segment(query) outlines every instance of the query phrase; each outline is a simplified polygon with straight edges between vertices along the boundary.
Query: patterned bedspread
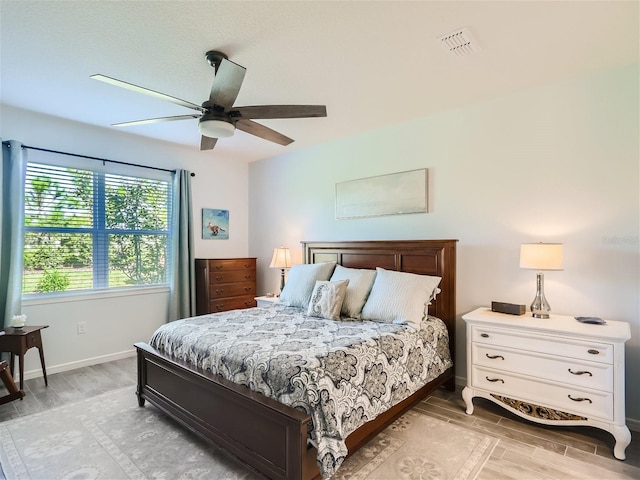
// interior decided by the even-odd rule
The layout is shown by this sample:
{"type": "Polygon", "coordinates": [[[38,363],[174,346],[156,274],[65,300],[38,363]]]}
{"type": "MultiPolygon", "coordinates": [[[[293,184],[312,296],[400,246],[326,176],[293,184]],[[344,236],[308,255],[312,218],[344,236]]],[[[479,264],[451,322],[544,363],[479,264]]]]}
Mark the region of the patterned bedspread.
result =
{"type": "Polygon", "coordinates": [[[221,375],[230,380],[286,404],[302,410],[311,416],[310,441],[318,448],[318,462],[323,478],[330,478],[348,455],[344,440],[353,431],[419,389],[451,366],[446,325],[435,317],[424,318],[419,332],[410,326],[364,321],[335,321],[305,316],[302,309],[275,305],[269,307],[230,311],[176,321],[160,327],[153,335],[150,343],[155,348],[221,375]]]}

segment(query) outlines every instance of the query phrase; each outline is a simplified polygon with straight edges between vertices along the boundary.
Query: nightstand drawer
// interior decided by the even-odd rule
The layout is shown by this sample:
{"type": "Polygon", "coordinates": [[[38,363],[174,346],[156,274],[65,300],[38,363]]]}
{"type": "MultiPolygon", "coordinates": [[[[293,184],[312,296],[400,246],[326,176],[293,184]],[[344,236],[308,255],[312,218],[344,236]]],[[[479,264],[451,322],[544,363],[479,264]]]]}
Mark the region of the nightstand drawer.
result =
{"type": "Polygon", "coordinates": [[[613,364],[613,345],[595,342],[543,335],[538,332],[530,333],[524,330],[506,330],[476,326],[472,328],[472,342],[495,346],[503,346],[526,351],[542,353],[582,360],[613,364]]]}
{"type": "Polygon", "coordinates": [[[560,382],[565,384],[610,392],[613,391],[613,365],[594,362],[582,362],[560,357],[512,350],[507,348],[490,346],[474,343],[472,347],[472,361],[474,365],[478,365],[502,371],[527,375],[560,382]]]}
{"type": "Polygon", "coordinates": [[[577,388],[572,386],[542,382],[538,379],[530,379],[514,374],[473,366],[472,371],[472,386],[519,400],[574,414],[609,420],[613,420],[613,394],[609,392],[604,392],[577,388]]]}

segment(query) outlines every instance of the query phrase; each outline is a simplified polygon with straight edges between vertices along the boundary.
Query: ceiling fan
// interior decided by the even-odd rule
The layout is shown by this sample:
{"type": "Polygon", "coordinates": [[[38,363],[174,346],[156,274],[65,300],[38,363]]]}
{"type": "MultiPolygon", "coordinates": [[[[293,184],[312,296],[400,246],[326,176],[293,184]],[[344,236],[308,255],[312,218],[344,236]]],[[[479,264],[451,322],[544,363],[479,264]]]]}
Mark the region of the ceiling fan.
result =
{"type": "Polygon", "coordinates": [[[201,106],[172,96],[99,74],[92,75],[91,78],[123,88],[164,100],[198,111],[198,113],[174,116],[153,118],[113,124],[113,126],[121,127],[187,119],[198,119],[198,126],[202,136],[200,150],[210,150],[214,148],[218,138],[231,137],[237,129],[283,146],[293,143],[293,139],[252,120],[255,119],[268,119],[326,117],[326,105],[271,105],[234,107],[233,105],[237,97],[246,72],[245,68],[229,60],[226,54],[212,50],[205,53],[205,58],[215,70],[215,78],[208,98],[201,106]]]}

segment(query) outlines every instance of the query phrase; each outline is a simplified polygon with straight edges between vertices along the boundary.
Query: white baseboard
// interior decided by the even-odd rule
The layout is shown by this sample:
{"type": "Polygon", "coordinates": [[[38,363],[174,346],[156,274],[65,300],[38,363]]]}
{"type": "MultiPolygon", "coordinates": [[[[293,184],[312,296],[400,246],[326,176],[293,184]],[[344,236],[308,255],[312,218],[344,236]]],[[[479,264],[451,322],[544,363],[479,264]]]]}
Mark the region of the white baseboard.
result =
{"type": "MultiPolygon", "coordinates": [[[[85,359],[79,361],[56,365],[52,366],[46,365],[47,375],[63,372],[79,368],[108,362],[131,357],[136,356],[136,349],[125,351],[107,355],[85,359]]],[[[42,369],[37,369],[25,372],[25,380],[34,378],[43,377],[42,369]]],[[[16,370],[16,381],[19,374],[16,370]]]]}
{"type": "MultiPolygon", "coordinates": [[[[627,417],[626,422],[627,427],[632,431],[640,433],[640,420],[634,419],[627,417]]],[[[455,380],[456,386],[462,387],[466,386],[467,382],[465,377],[456,376],[455,380]]]]}

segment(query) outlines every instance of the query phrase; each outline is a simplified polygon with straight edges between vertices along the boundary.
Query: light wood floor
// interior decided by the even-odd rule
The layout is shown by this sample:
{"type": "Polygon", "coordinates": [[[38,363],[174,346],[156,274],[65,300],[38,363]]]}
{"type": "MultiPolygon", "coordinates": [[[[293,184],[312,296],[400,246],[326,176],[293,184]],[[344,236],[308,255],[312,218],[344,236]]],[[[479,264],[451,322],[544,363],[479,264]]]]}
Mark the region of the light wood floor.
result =
{"type": "MultiPolygon", "coordinates": [[[[459,391],[451,392],[441,389],[414,407],[425,413],[460,426],[495,437],[499,441],[492,455],[478,476],[478,480],[594,479],[598,480],[619,479],[640,479],[640,434],[632,431],[632,441],[626,451],[627,461],[616,460],[612,455],[613,437],[606,432],[590,427],[546,427],[523,420],[489,401],[479,398],[474,399],[474,415],[465,415],[465,408],[459,391]]],[[[45,387],[42,377],[25,381],[25,398],[21,401],[15,401],[0,406],[0,422],[59,406],[129,385],[135,388],[136,376],[136,366],[135,357],[56,374],[49,375],[49,387],[45,387]]]]}

